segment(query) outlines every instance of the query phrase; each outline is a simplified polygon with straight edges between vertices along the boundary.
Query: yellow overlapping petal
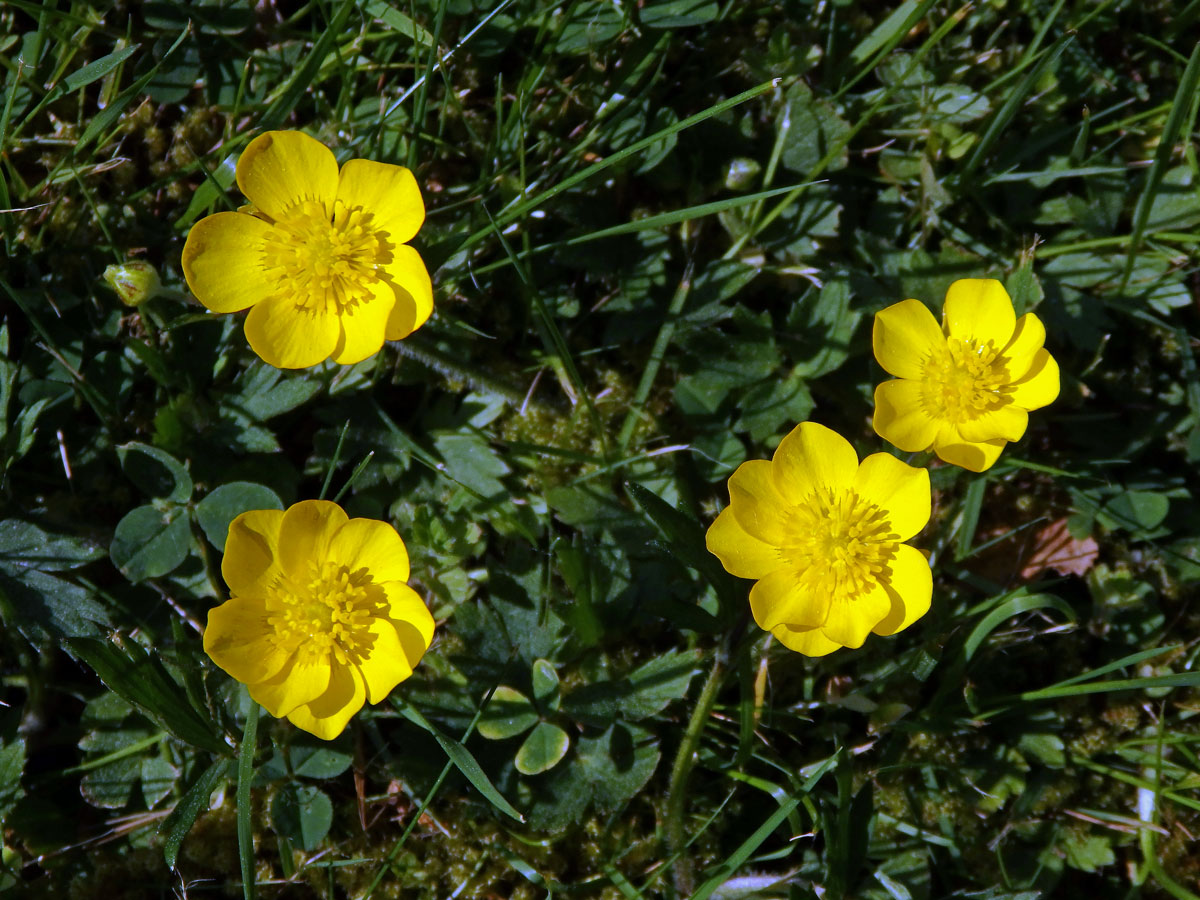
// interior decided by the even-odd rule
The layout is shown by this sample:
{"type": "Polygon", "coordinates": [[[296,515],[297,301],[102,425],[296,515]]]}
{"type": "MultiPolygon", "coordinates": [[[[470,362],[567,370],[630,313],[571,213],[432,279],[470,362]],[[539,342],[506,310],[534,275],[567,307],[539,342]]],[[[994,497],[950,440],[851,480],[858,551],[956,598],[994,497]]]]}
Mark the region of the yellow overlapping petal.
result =
{"type": "Polygon", "coordinates": [[[918,452],[928,449],[936,439],[940,425],[927,411],[923,397],[924,389],[920,381],[894,380],[882,383],[876,387],[873,428],[882,437],[905,452],[918,452]]]}
{"type": "Polygon", "coordinates": [[[815,492],[843,491],[852,484],[858,465],[857,455],[850,442],[827,427],[811,422],[805,422],[796,427],[781,441],[772,459],[772,471],[775,485],[781,495],[792,504],[799,503],[815,492]]]}
{"type": "Polygon", "coordinates": [[[418,185],[411,171],[404,167],[362,159],[352,159],[345,163],[341,170],[336,194],[338,202],[350,208],[358,207],[371,214],[371,225],[385,232],[391,243],[398,245],[405,244],[416,235],[424,220],[425,210],[418,185]]]}
{"type": "Polygon", "coordinates": [[[706,545],[709,551],[719,558],[726,570],[738,577],[753,579],[763,578],[782,565],[782,559],[778,548],[756,538],[744,530],[737,521],[730,506],[724,509],[710,527],[706,535],[706,545]]]}
{"type": "Polygon", "coordinates": [[[390,261],[383,266],[384,274],[395,295],[395,300],[386,328],[387,340],[399,340],[416,330],[428,320],[433,310],[433,296],[431,280],[425,263],[416,250],[409,246],[405,245],[396,248],[390,261]]]}
{"type": "Polygon", "coordinates": [[[990,342],[993,348],[998,350],[1006,346],[1013,336],[1016,320],[1013,304],[1002,283],[994,279],[961,279],[952,283],[948,290],[943,310],[945,331],[949,337],[965,341],[976,341],[982,344],[990,342]]]}
{"type": "Polygon", "coordinates": [[[238,187],[257,209],[274,219],[284,218],[292,207],[307,200],[323,204],[331,217],[338,190],[339,173],[335,156],[324,144],[299,131],[273,131],[262,134],[250,142],[239,158],[236,170],[238,187]]]}
{"type": "Polygon", "coordinates": [[[749,599],[753,616],[761,629],[771,630],[780,625],[805,628],[824,626],[830,614],[831,598],[825,593],[813,590],[801,584],[796,572],[788,569],[777,569],[755,583],[750,592],[749,599]]]}
{"type": "Polygon", "coordinates": [[[374,582],[406,582],[410,572],[408,553],[403,541],[394,528],[385,522],[363,518],[355,518],[345,522],[332,534],[325,552],[331,558],[346,566],[352,571],[362,568],[368,569],[374,582]]]}
{"type": "Polygon", "coordinates": [[[860,496],[881,509],[891,531],[898,541],[907,541],[921,531],[928,522],[931,514],[931,491],[928,472],[925,468],[915,468],[886,453],[877,453],[866,457],[858,468],[853,487],[860,496]]]}
{"type": "Polygon", "coordinates": [[[890,572],[885,585],[891,604],[889,611],[873,628],[875,634],[890,635],[905,629],[929,610],[932,596],[932,574],[927,558],[914,547],[904,545],[897,548],[896,554],[889,566],[890,572]]]}
{"type": "Polygon", "coordinates": [[[213,312],[230,313],[249,308],[276,292],[276,284],[263,265],[263,244],[271,229],[270,225],[258,218],[233,212],[221,212],[205,218],[195,224],[189,232],[182,254],[182,268],[188,287],[200,303],[213,312]]]}
{"type": "Polygon", "coordinates": [[[299,308],[293,299],[283,294],[269,297],[251,308],[244,325],[245,333],[249,344],[264,361],[278,368],[303,368],[318,364],[328,358],[338,346],[342,332],[336,310],[326,307],[307,309],[299,308]]]}
{"type": "Polygon", "coordinates": [[[203,638],[204,650],[218,665],[236,679],[244,683],[254,683],[274,678],[290,661],[290,654],[272,641],[274,630],[268,620],[268,613],[262,599],[234,598],[219,606],[210,610],[203,638]]]}
{"type": "Polygon", "coordinates": [[[886,371],[899,378],[920,379],[924,370],[924,361],[934,353],[942,352],[945,347],[945,337],[934,316],[924,304],[917,300],[910,299],[890,306],[876,314],[872,334],[873,349],[877,360],[886,371]]]}
{"type": "Polygon", "coordinates": [[[352,666],[339,666],[333,668],[327,689],[311,702],[297,707],[287,714],[287,718],[295,725],[324,740],[332,740],[342,733],[350,718],[362,708],[366,695],[362,675],[352,666]]]}
{"type": "Polygon", "coordinates": [[[230,523],[221,569],[223,577],[233,596],[262,599],[277,581],[281,573],[276,560],[279,531],[284,513],[280,510],[255,510],[240,514],[230,523]]]}

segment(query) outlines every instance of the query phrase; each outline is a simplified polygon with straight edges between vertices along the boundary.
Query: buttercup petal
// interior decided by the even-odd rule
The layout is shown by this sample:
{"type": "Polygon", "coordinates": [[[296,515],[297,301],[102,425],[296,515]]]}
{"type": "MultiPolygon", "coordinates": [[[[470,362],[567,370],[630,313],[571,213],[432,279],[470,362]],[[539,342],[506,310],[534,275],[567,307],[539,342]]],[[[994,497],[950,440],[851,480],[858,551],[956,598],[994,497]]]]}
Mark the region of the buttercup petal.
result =
{"type": "Polygon", "coordinates": [[[1005,366],[1010,381],[1019,379],[1026,374],[1041,351],[1045,340],[1045,328],[1041,321],[1031,313],[1027,313],[1017,320],[1012,338],[1002,350],[999,355],[1005,366]]]}
{"type": "Polygon", "coordinates": [[[923,396],[923,387],[918,381],[894,380],[879,384],[874,392],[875,408],[872,425],[878,435],[905,452],[918,452],[928,449],[937,437],[940,424],[926,412],[923,396]]]}
{"type": "Polygon", "coordinates": [[[1005,388],[1004,393],[1014,404],[1027,410],[1036,410],[1049,404],[1057,398],[1060,390],[1060,376],[1058,364],[1046,349],[1038,351],[1025,375],[1005,388]]]}
{"type": "Polygon", "coordinates": [[[324,740],[332,740],[343,732],[350,718],[362,708],[366,696],[361,674],[352,666],[339,665],[332,668],[328,688],[322,695],[311,702],[294,709],[286,716],[294,725],[324,740]]]}
{"type": "Polygon", "coordinates": [[[1013,304],[1002,283],[994,279],[961,279],[952,283],[948,291],[943,310],[945,330],[949,337],[965,341],[975,340],[982,344],[991,341],[996,350],[1006,346],[1013,336],[1016,319],[1013,304]]]}
{"type": "Polygon", "coordinates": [[[821,626],[826,622],[831,610],[830,596],[802,586],[795,572],[789,569],[777,569],[755,583],[749,596],[752,613],[758,625],[765,630],[771,630],[780,625],[804,628],[821,626]]]}
{"type": "Polygon", "coordinates": [[[248,308],[276,292],[276,285],[263,267],[262,246],[271,229],[270,225],[258,218],[233,212],[221,212],[199,220],[190,230],[182,252],[182,268],[188,287],[199,302],[214,313],[230,313],[248,308]]]}
{"type": "Polygon", "coordinates": [[[884,586],[891,601],[891,607],[887,614],[873,629],[876,634],[890,635],[905,629],[929,610],[932,596],[932,574],[928,561],[920,551],[908,545],[900,545],[889,565],[890,574],[884,586]]]}
{"type": "Polygon", "coordinates": [[[874,320],[872,339],[875,356],[881,366],[892,375],[900,378],[919,379],[923,377],[925,360],[935,354],[944,353],[946,348],[945,337],[934,316],[924,304],[917,300],[910,299],[890,306],[877,313],[874,320]]]}
{"type": "Polygon", "coordinates": [[[771,630],[774,637],[790,649],[810,657],[822,657],[844,646],[825,636],[820,628],[802,629],[781,625],[771,630]]]}
{"type": "Polygon", "coordinates": [[[1017,441],[1023,436],[1028,424],[1028,412],[1016,404],[1009,402],[996,409],[987,411],[973,419],[958,424],[958,430],[964,440],[971,442],[977,442],[1001,439],[1008,441],[1017,441]]]}
{"type": "Polygon", "coordinates": [[[931,514],[931,491],[928,472],[925,468],[916,468],[886,453],[875,453],[865,458],[859,468],[854,483],[854,489],[859,496],[883,509],[897,541],[906,541],[921,531],[928,522],[931,514]]]}
{"type": "Polygon", "coordinates": [[[730,507],[726,507],[709,528],[706,535],[706,548],[720,560],[724,568],[733,575],[744,578],[759,579],[780,568],[783,563],[778,549],[750,535],[738,523],[730,507]]]}
{"type": "Polygon", "coordinates": [[[827,492],[844,490],[852,484],[858,467],[858,459],[854,448],[845,438],[828,428],[813,422],[803,422],[784,437],[775,452],[771,463],[773,480],[780,494],[792,504],[798,504],[815,491],[827,492]]]}
{"type": "Polygon", "coordinates": [[[385,232],[391,242],[398,245],[407,243],[415,236],[424,221],[425,209],[416,180],[411,171],[404,167],[362,159],[351,159],[342,167],[337,188],[337,201],[350,208],[360,207],[372,215],[371,225],[385,232]]]}
{"type": "Polygon", "coordinates": [[[316,311],[299,308],[291,298],[281,295],[276,295],[254,306],[247,316],[244,326],[246,337],[253,350],[267,363],[278,368],[303,368],[315,365],[327,359],[337,347],[342,333],[338,315],[332,308],[316,311]]]}
{"type": "MultiPolygon", "coordinates": [[[[331,558],[328,548],[335,533],[349,521],[347,515],[337,504],[322,500],[306,500],[293,505],[284,513],[280,527],[277,560],[283,571],[298,583],[306,584],[315,568],[331,558]]],[[[341,559],[333,558],[334,563],[341,559]]]]}
{"type": "Polygon", "coordinates": [[[280,573],[275,557],[280,527],[284,513],[280,510],[253,510],[240,514],[230,523],[221,567],[222,575],[233,597],[262,599],[273,584],[278,580],[280,573]]]}
{"type": "Polygon", "coordinates": [[[307,200],[322,202],[332,217],[333,204],[338,192],[338,168],[335,155],[323,144],[300,131],[270,131],[252,140],[239,157],[236,170],[236,178],[240,189],[255,207],[274,219],[282,218],[291,206],[307,200]]]}
{"type": "Polygon", "coordinates": [[[826,638],[849,648],[861,647],[868,634],[891,612],[892,599],[882,585],[877,584],[874,588],[851,599],[837,600],[831,604],[829,614],[821,629],[826,638]]]}
{"type": "Polygon", "coordinates": [[[1007,442],[1002,439],[979,442],[969,442],[961,438],[948,435],[944,438],[939,435],[939,442],[934,443],[934,450],[938,457],[946,462],[974,472],[983,472],[995,463],[1007,442]]]}
{"type": "Polygon", "coordinates": [[[778,546],[784,538],[785,530],[784,510],[788,505],[776,488],[772,475],[772,463],[765,460],[751,460],[741,464],[728,480],[731,507],[738,523],[747,533],[767,543],[778,546]]]}
{"type": "Polygon", "coordinates": [[[354,518],[344,522],[331,536],[326,553],[329,559],[354,571],[364,567],[369,571],[375,583],[407,581],[410,573],[409,559],[404,542],[392,526],[382,521],[363,518],[354,518]]]}
{"type": "Polygon", "coordinates": [[[337,318],[342,333],[332,355],[335,362],[341,364],[353,364],[369,358],[379,351],[383,345],[386,326],[397,298],[396,294],[388,284],[382,281],[375,281],[369,285],[370,293],[357,302],[342,309],[337,318]]]}
{"type": "Polygon", "coordinates": [[[250,696],[277,718],[283,717],[301,705],[309,703],[324,693],[330,685],[331,669],[328,658],[312,659],[301,659],[298,653],[290,658],[289,663],[270,679],[247,684],[250,696]]]}
{"type": "Polygon", "coordinates": [[[289,661],[290,655],[278,647],[273,640],[274,628],[267,623],[267,611],[262,600],[234,598],[210,610],[203,638],[204,649],[217,665],[238,681],[250,684],[270,679],[279,673],[289,661]]]}
{"type": "Polygon", "coordinates": [[[401,245],[394,250],[392,260],[382,267],[386,276],[394,291],[396,299],[387,323],[386,336],[387,340],[399,340],[410,334],[426,322],[432,313],[433,305],[433,296],[431,280],[426,265],[416,250],[409,245],[401,245]]]}
{"type": "Polygon", "coordinates": [[[435,621],[426,604],[412,588],[400,582],[384,582],[381,586],[385,592],[388,604],[387,617],[397,629],[409,665],[415,667],[432,642],[435,628],[435,621]]]}
{"type": "Polygon", "coordinates": [[[388,619],[372,619],[368,627],[372,639],[370,651],[358,660],[358,666],[365,683],[368,702],[375,704],[387,697],[394,687],[412,674],[413,668],[409,663],[396,629],[388,619]]]}

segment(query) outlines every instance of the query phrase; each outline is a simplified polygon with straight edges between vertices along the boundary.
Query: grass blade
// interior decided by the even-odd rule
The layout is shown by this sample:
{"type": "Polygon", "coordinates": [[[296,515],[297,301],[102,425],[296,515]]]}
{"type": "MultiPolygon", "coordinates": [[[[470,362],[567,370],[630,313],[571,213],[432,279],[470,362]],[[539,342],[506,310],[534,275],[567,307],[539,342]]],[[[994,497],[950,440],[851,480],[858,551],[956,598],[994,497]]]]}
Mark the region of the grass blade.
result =
{"type": "Polygon", "coordinates": [[[258,703],[252,700],[247,716],[243,738],[239,749],[236,797],[238,845],[244,900],[255,900],[255,872],[253,838],[254,833],[252,812],[251,789],[254,773],[254,759],[257,742],[257,731],[260,708],[258,703]]]}

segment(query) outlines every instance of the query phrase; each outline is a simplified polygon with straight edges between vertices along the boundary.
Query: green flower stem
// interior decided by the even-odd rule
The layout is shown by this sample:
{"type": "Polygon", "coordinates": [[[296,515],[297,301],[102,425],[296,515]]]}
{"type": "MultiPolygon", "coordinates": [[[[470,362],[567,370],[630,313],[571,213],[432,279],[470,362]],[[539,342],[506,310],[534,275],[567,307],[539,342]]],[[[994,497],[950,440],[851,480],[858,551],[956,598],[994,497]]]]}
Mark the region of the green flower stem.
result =
{"type": "Polygon", "coordinates": [[[525,394],[501,381],[478,367],[466,363],[461,359],[450,356],[419,337],[410,336],[393,344],[400,353],[446,376],[464,380],[473,388],[503,397],[519,409],[526,401],[525,394]]]}
{"type": "Polygon", "coordinates": [[[257,742],[257,730],[260,708],[257,702],[251,701],[242,741],[239,750],[236,796],[238,842],[244,900],[255,900],[255,878],[252,811],[251,806],[251,785],[254,774],[254,759],[257,742]]]}
{"type": "Polygon", "coordinates": [[[692,893],[694,882],[691,860],[683,855],[684,841],[683,815],[688,781],[703,731],[706,726],[727,671],[726,653],[723,648],[715,656],[712,668],[694,708],[673,763],[668,789],[665,831],[668,854],[675,858],[673,869],[673,880],[677,896],[686,897],[692,893]]]}

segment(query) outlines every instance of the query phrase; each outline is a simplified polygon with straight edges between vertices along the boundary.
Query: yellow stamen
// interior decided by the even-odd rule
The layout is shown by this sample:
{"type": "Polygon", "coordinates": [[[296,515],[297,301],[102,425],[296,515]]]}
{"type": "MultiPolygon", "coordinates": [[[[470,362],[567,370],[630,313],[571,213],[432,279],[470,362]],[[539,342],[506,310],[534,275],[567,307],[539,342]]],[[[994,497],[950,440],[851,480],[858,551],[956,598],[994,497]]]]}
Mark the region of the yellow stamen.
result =
{"type": "Polygon", "coordinates": [[[852,491],[826,491],[812,493],[793,509],[788,536],[781,550],[784,557],[796,570],[799,581],[808,590],[822,593],[833,599],[853,599],[872,590],[885,574],[898,542],[884,511],[852,491]]]}
{"type": "Polygon", "coordinates": [[[346,566],[334,562],[312,563],[307,577],[298,581],[284,579],[276,584],[267,601],[268,621],[273,630],[273,641],[288,652],[297,652],[305,659],[312,660],[331,656],[338,663],[356,662],[368,653],[372,640],[368,628],[372,619],[385,614],[383,594],[365,567],[352,571],[346,566]]]}
{"type": "Polygon", "coordinates": [[[374,227],[372,214],[360,208],[349,208],[338,201],[332,219],[324,203],[310,200],[298,203],[276,222],[263,247],[263,265],[276,280],[280,294],[294,300],[298,309],[314,312],[343,312],[370,298],[372,284],[381,279],[380,267],[390,261],[392,248],[385,235],[374,227]]]}
{"type": "Polygon", "coordinates": [[[1009,381],[1005,362],[991,342],[965,341],[949,337],[945,351],[932,354],[925,362],[923,383],[925,404],[933,417],[957,424],[973,420],[988,412],[996,410],[1007,402],[999,391],[1009,381]]]}

